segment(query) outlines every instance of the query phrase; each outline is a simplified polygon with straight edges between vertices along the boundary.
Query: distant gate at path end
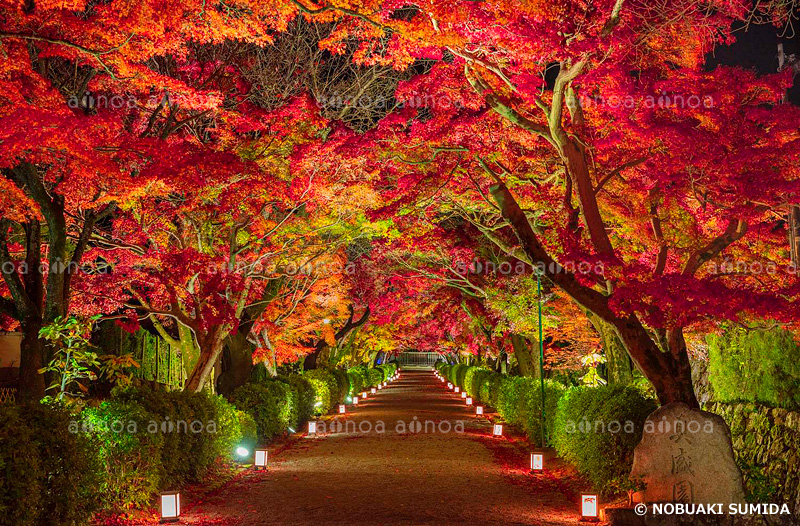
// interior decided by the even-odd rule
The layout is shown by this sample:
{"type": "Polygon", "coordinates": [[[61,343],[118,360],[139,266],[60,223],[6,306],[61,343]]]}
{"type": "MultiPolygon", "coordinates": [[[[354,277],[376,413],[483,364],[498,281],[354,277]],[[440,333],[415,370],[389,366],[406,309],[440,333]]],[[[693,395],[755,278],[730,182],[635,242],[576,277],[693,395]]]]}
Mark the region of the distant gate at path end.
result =
{"type": "Polygon", "coordinates": [[[404,351],[398,354],[398,361],[402,367],[422,367],[429,368],[434,366],[437,361],[442,361],[443,359],[439,353],[433,352],[404,351]]]}

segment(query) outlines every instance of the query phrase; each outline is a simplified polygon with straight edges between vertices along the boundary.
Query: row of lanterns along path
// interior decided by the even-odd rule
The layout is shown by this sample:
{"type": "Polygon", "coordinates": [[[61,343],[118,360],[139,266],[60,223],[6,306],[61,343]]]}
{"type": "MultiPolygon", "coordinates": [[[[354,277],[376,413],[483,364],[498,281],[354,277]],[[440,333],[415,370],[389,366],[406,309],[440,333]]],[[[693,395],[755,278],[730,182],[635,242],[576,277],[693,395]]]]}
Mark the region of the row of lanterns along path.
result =
{"type": "MultiPolygon", "coordinates": [[[[486,418],[484,406],[473,404],[473,398],[469,396],[467,392],[463,391],[457,386],[450,382],[435,369],[432,374],[438,379],[441,384],[446,384],[446,388],[455,395],[464,400],[466,406],[470,407],[475,406],[475,418],[486,418]]],[[[581,494],[581,521],[599,521],[599,502],[598,495],[594,494],[581,494]]],[[[544,472],[544,453],[535,451],[530,453],[530,473],[536,475],[544,472]]],[[[496,438],[503,438],[503,424],[495,422],[492,426],[492,431],[491,435],[496,438]]]]}
{"type": "MultiPolygon", "coordinates": [[[[167,491],[160,494],[160,523],[167,523],[179,522],[181,513],[181,494],[177,491],[167,491]]],[[[353,393],[344,400],[350,403],[354,408],[358,406],[359,402],[367,400],[370,395],[375,395],[378,391],[388,387],[390,383],[400,378],[399,369],[389,378],[375,387],[370,388],[369,392],[363,391],[357,394],[353,393]]],[[[267,469],[268,463],[268,448],[256,448],[253,453],[253,469],[261,471],[267,469]]],[[[317,421],[312,420],[308,422],[306,437],[312,437],[317,435],[317,421]]],[[[237,456],[241,458],[249,458],[250,453],[247,448],[241,446],[236,449],[237,456]]],[[[347,410],[346,404],[338,404],[337,410],[338,414],[346,414],[347,410]]]]}

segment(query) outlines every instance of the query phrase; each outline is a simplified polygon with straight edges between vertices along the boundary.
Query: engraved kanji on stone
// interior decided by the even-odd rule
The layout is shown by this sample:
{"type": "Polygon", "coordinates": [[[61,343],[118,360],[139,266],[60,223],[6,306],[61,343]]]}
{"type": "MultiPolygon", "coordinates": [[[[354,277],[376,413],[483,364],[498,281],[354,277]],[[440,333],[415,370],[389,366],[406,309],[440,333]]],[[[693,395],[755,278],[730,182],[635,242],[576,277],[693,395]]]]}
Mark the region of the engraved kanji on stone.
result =
{"type": "Polygon", "coordinates": [[[672,454],[672,474],[677,475],[689,472],[693,476],[694,472],[692,469],[692,457],[684,453],[684,448],[679,448],[679,453],[676,455],[672,454]]]}
{"type": "Polygon", "coordinates": [[[673,486],[673,499],[675,502],[686,503],[692,503],[694,499],[693,488],[693,482],[685,480],[681,480],[673,486]]]}

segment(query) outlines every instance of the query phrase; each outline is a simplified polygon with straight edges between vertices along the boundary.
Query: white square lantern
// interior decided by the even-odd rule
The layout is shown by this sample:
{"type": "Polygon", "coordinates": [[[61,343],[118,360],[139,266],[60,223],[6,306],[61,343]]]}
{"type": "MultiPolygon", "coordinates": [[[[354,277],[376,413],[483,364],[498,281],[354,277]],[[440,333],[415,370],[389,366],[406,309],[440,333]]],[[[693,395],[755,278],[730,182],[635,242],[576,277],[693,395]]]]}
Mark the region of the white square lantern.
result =
{"type": "Polygon", "coordinates": [[[355,406],[358,405],[359,399],[359,397],[358,396],[354,396],[352,400],[352,404],[355,406]]]}
{"type": "Polygon", "coordinates": [[[447,386],[448,388],[448,389],[452,390],[454,387],[452,383],[448,382],[447,386]]]}
{"type": "Polygon", "coordinates": [[[165,492],[160,494],[160,513],[161,517],[160,522],[163,523],[178,522],[180,517],[180,493],[175,491],[165,492]]]}
{"type": "Polygon", "coordinates": [[[346,408],[345,404],[339,404],[338,406],[338,410],[339,414],[345,414],[346,410],[346,408]]]}
{"type": "Polygon", "coordinates": [[[460,392],[460,387],[456,386],[454,389],[455,394],[460,392]]]}
{"type": "Polygon", "coordinates": [[[254,453],[254,467],[259,470],[266,469],[268,460],[268,451],[265,449],[256,449],[254,453]]]}
{"type": "Polygon", "coordinates": [[[315,421],[309,421],[308,424],[308,435],[316,435],[317,431],[317,422],[315,421]]]}
{"type": "Polygon", "coordinates": [[[484,410],[483,406],[479,406],[481,405],[477,406],[476,407],[476,414],[477,416],[481,416],[484,414],[484,410]]]}
{"type": "Polygon", "coordinates": [[[472,405],[473,401],[472,397],[467,397],[466,400],[466,405],[472,405]]]}
{"type": "Polygon", "coordinates": [[[581,494],[581,519],[597,519],[599,515],[598,496],[594,494],[581,494]]]}
{"type": "Polygon", "coordinates": [[[372,387],[370,390],[371,394],[376,394],[377,390],[377,388],[376,387],[372,387]]]}
{"type": "Polygon", "coordinates": [[[378,384],[377,389],[380,390],[383,388],[383,384],[378,384]]]}
{"type": "Polygon", "coordinates": [[[367,397],[367,392],[365,391],[361,393],[361,397],[362,399],[366,399],[367,397]]]}
{"type": "Polygon", "coordinates": [[[493,427],[493,436],[502,436],[503,428],[502,424],[494,424],[493,427]]]}
{"type": "Polygon", "coordinates": [[[464,391],[461,392],[461,397],[462,399],[466,399],[467,397],[467,393],[464,391]]]}
{"type": "Polygon", "coordinates": [[[531,453],[530,460],[530,466],[531,472],[539,472],[543,471],[543,453],[531,453]]]}

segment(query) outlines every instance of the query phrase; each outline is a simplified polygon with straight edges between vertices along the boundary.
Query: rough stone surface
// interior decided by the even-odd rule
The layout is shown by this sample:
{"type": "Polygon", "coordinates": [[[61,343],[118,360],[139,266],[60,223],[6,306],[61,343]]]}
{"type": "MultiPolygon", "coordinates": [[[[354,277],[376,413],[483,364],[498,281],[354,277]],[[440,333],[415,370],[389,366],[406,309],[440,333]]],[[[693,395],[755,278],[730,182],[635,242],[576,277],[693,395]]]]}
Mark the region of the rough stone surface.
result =
{"type": "Polygon", "coordinates": [[[756,501],[764,502],[787,503],[795,516],[800,517],[800,413],[778,408],[772,408],[752,403],[714,403],[706,405],[705,409],[721,416],[729,426],[733,439],[733,446],[738,464],[742,467],[747,493],[756,501]]]}
{"type": "Polygon", "coordinates": [[[647,487],[634,495],[635,502],[680,502],[700,504],[724,504],[744,502],[745,498],[741,473],[735,462],[728,426],[720,416],[708,412],[692,409],[681,403],[664,405],[650,415],[645,423],[642,440],[634,452],[632,477],[642,480],[647,487]]]}

